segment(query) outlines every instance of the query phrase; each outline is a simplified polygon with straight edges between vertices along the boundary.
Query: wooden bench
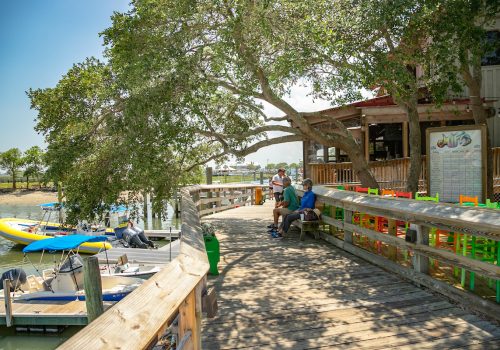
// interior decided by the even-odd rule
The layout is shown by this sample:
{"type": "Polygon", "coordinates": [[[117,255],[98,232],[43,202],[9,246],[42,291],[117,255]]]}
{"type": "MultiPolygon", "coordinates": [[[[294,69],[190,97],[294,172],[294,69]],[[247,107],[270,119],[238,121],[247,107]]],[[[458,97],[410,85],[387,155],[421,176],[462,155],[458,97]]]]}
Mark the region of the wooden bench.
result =
{"type": "Polygon", "coordinates": [[[306,232],[312,232],[314,236],[315,239],[319,239],[319,226],[321,221],[320,220],[310,221],[302,221],[299,219],[294,221],[293,221],[291,225],[296,227],[300,229],[300,240],[303,241],[305,240],[305,236],[306,232]]]}

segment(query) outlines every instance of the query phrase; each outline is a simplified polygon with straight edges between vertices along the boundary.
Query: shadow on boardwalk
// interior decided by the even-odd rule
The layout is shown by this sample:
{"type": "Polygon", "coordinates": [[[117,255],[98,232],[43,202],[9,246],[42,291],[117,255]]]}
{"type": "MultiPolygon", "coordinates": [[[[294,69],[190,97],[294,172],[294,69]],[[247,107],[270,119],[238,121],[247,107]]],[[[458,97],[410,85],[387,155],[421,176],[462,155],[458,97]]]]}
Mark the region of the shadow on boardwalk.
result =
{"type": "Polygon", "coordinates": [[[270,221],[271,206],[243,207],[203,218],[217,227],[221,244],[221,275],[209,281],[218,290],[219,316],[210,320],[205,320],[203,330],[203,349],[311,349],[315,348],[332,349],[354,348],[385,349],[390,348],[405,349],[446,348],[500,349],[500,328],[493,324],[463,310],[439,296],[415,286],[387,272],[322,241],[315,241],[310,238],[303,242],[298,241],[298,233],[293,233],[285,239],[277,240],[270,238],[265,228],[270,221]]]}

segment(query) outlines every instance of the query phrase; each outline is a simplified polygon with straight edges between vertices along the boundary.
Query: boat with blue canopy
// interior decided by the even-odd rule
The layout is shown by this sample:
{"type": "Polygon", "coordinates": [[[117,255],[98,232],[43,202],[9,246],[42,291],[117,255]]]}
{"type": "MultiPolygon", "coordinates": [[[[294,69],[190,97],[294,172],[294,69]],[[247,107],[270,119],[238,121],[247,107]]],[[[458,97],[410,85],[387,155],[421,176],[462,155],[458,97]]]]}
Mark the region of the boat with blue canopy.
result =
{"type": "MultiPolygon", "coordinates": [[[[103,245],[107,244],[107,236],[88,236],[76,234],[33,242],[23,249],[26,259],[30,262],[28,254],[32,252],[42,252],[41,262],[45,252],[62,252],[60,261],[51,269],[45,269],[41,272],[34,266],[39,276],[31,275],[27,276],[22,269],[15,269],[18,276],[25,276],[14,282],[11,293],[15,300],[37,300],[41,301],[60,300],[85,300],[84,283],[83,260],[78,253],[80,246],[90,243],[103,245]]],[[[118,301],[142,284],[143,279],[109,274],[101,276],[103,301],[118,301]]]]}

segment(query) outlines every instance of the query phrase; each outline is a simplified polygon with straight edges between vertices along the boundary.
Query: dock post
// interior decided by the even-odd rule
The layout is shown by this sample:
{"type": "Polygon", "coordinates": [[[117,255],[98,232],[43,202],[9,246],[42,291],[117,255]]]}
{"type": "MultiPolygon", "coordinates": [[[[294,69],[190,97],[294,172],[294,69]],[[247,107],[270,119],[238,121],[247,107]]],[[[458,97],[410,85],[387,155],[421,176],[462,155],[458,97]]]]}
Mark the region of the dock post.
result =
{"type": "Polygon", "coordinates": [[[206,170],[206,181],[207,185],[213,184],[212,183],[212,167],[207,167],[206,170]]]}
{"type": "Polygon", "coordinates": [[[174,207],[175,217],[178,218],[179,218],[179,212],[180,214],[179,205],[180,200],[179,197],[177,190],[174,197],[174,203],[175,209],[174,207]]]}
{"type": "MultiPolygon", "coordinates": [[[[428,274],[429,268],[429,258],[420,254],[416,253],[415,252],[413,264],[414,266],[414,270],[421,273],[428,274]]],[[[429,228],[425,226],[421,225],[411,225],[416,228],[417,236],[416,244],[429,245],[429,228]]]]}
{"type": "Polygon", "coordinates": [[[6,325],[8,327],[12,326],[12,299],[10,290],[11,286],[11,282],[9,279],[5,279],[3,282],[4,296],[5,309],[6,325]]]}
{"type": "Polygon", "coordinates": [[[104,312],[102,296],[102,284],[98,260],[97,256],[90,256],[84,260],[84,284],[85,298],[87,313],[88,323],[90,323],[104,312]]]}
{"type": "Polygon", "coordinates": [[[264,175],[263,171],[260,171],[260,184],[263,185],[264,183],[264,175]]]}

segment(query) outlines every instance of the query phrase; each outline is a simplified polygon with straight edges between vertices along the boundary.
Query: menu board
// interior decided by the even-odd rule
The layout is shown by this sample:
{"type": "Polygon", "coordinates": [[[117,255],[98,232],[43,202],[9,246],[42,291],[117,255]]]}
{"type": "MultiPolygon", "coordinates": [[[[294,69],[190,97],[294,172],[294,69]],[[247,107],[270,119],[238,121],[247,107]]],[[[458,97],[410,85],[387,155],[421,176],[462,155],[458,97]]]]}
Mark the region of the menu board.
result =
{"type": "Polygon", "coordinates": [[[485,128],[478,126],[459,126],[453,127],[431,128],[427,129],[428,193],[434,197],[438,192],[440,201],[458,203],[460,194],[473,197],[477,196],[479,200],[484,202],[485,194],[486,156],[485,128]]]}

